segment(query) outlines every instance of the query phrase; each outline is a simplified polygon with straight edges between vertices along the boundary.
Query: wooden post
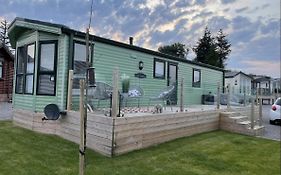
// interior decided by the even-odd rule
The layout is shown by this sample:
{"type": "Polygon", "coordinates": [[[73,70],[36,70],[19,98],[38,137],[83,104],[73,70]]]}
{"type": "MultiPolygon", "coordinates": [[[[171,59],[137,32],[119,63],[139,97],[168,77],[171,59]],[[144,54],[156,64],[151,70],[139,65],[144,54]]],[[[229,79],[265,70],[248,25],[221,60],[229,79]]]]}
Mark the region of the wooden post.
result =
{"type": "Polygon", "coordinates": [[[119,96],[118,93],[118,88],[119,88],[118,84],[119,76],[119,72],[117,68],[113,71],[113,81],[112,86],[113,84],[112,100],[112,111],[111,113],[113,118],[115,118],[117,116],[119,107],[117,106],[119,106],[118,103],[119,102],[118,97],[119,96]]]}
{"type": "Polygon", "coordinates": [[[217,86],[217,109],[220,109],[220,84],[218,81],[217,86]]]}
{"type": "Polygon", "coordinates": [[[228,84],[227,87],[227,108],[229,111],[230,107],[230,84],[228,84]]]}
{"type": "Polygon", "coordinates": [[[85,129],[85,109],[84,98],[85,82],[84,80],[80,80],[80,138],[79,155],[79,175],[84,175],[85,163],[85,129]]]}
{"type": "Polygon", "coordinates": [[[70,111],[72,108],[72,94],[73,80],[73,70],[69,70],[68,85],[68,90],[67,105],[67,111],[70,111]]]}
{"type": "Polygon", "coordinates": [[[251,118],[250,116],[251,124],[251,129],[254,129],[254,101],[252,97],[251,99],[251,118]]]}
{"type": "Polygon", "coordinates": [[[115,121],[118,114],[119,106],[119,95],[118,91],[119,85],[118,87],[119,76],[119,72],[117,68],[115,68],[115,70],[113,72],[113,81],[112,86],[113,84],[112,100],[112,104],[111,115],[113,120],[112,127],[112,138],[111,157],[115,156],[114,155],[115,141],[115,121]]]}
{"type": "Polygon", "coordinates": [[[184,110],[184,103],[183,105],[184,101],[183,103],[184,95],[183,97],[184,87],[184,79],[182,76],[181,80],[180,89],[180,112],[183,112],[184,110]]]}

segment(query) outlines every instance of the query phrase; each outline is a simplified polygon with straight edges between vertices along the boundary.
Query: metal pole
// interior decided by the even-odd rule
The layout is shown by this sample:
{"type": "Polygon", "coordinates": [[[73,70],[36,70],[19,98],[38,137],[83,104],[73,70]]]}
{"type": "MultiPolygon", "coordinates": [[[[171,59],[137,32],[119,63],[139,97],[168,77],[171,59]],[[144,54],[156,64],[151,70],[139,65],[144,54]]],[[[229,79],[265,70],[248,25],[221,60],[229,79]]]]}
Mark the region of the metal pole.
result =
{"type": "Polygon", "coordinates": [[[180,112],[183,112],[184,110],[183,97],[184,99],[183,95],[184,89],[184,79],[182,76],[181,80],[180,89],[180,112]]]}
{"type": "MultiPolygon", "coordinates": [[[[259,126],[262,126],[262,101],[260,98],[259,105],[259,126]]],[[[261,90],[259,87],[259,94],[261,94],[261,90]]]]}
{"type": "Polygon", "coordinates": [[[220,109],[220,84],[218,81],[217,86],[217,109],[220,109]]]}
{"type": "Polygon", "coordinates": [[[252,97],[251,100],[251,129],[254,129],[254,101],[252,97]]]}
{"type": "Polygon", "coordinates": [[[244,108],[246,105],[246,92],[244,90],[244,98],[243,96],[244,108]]]}
{"type": "Polygon", "coordinates": [[[67,111],[70,111],[72,108],[72,94],[73,80],[73,70],[69,70],[68,85],[68,91],[67,106],[67,111]]]}
{"type": "Polygon", "coordinates": [[[257,86],[256,91],[256,105],[258,105],[258,99],[259,101],[258,97],[258,94],[259,88],[257,86]]]}
{"type": "Polygon", "coordinates": [[[227,108],[229,111],[230,107],[230,84],[228,84],[227,87],[227,108]]]}
{"type": "Polygon", "coordinates": [[[85,163],[85,145],[86,141],[85,136],[85,111],[84,96],[85,84],[85,80],[80,80],[80,138],[79,155],[79,175],[84,175],[85,163]]]}

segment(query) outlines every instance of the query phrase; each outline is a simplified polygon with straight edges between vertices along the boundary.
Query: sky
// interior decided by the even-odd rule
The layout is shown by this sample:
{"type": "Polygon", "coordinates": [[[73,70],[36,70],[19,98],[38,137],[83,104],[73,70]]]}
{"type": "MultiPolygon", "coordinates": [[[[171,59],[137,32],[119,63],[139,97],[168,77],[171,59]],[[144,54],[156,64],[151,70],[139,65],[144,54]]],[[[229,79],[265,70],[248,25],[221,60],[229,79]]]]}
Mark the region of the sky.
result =
{"type": "MultiPolygon", "coordinates": [[[[158,46],[180,42],[184,44],[190,49],[195,46],[201,36],[203,36],[205,27],[208,26],[214,37],[219,29],[223,30],[232,46],[226,68],[247,73],[266,75],[276,78],[280,77],[280,0],[94,0],[91,27],[90,32],[95,35],[114,40],[127,43],[130,36],[134,36],[134,45],[157,51],[158,46]]],[[[16,17],[28,18],[38,20],[62,24],[77,30],[84,31],[89,24],[91,0],[0,0],[0,20],[6,19],[9,23],[16,17]]],[[[186,59],[192,60],[196,55],[191,51],[186,59]]]]}

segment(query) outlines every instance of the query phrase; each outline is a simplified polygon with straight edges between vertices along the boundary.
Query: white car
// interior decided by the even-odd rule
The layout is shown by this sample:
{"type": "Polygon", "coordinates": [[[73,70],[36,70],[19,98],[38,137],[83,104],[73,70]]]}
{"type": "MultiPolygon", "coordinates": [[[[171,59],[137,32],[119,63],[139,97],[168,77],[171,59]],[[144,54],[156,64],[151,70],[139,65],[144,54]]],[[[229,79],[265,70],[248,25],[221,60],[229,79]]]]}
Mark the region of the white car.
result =
{"type": "Polygon", "coordinates": [[[270,124],[276,124],[278,121],[280,124],[281,120],[281,97],[279,97],[272,106],[271,110],[270,111],[270,124]]]}

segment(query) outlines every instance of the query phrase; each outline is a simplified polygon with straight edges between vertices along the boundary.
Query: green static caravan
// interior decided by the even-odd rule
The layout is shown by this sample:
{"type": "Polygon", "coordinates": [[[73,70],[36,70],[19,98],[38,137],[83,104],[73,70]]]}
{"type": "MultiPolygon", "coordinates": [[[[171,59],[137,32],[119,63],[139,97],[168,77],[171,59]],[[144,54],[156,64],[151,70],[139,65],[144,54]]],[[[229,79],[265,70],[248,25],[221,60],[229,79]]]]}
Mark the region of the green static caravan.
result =
{"type": "MultiPolygon", "coordinates": [[[[74,70],[74,75],[81,75],[85,71],[86,63],[86,58],[85,33],[68,28],[67,26],[34,20],[20,18],[16,18],[10,25],[8,32],[12,47],[16,49],[15,73],[13,95],[13,103],[15,109],[24,109],[36,112],[41,112],[48,103],[56,103],[62,111],[66,108],[67,101],[68,77],[69,70],[74,70]]],[[[127,44],[96,36],[90,34],[90,39],[91,51],[90,55],[91,65],[95,67],[96,77],[96,81],[105,82],[112,85],[112,76],[114,68],[119,68],[119,76],[128,76],[130,79],[130,85],[137,85],[143,89],[144,95],[140,101],[140,105],[144,106],[148,105],[148,99],[158,91],[173,83],[177,85],[177,95],[173,104],[178,104],[180,95],[179,84],[181,78],[184,78],[184,87],[183,100],[185,105],[194,104],[201,104],[201,94],[216,93],[218,81],[222,86],[224,79],[224,70],[216,67],[179,58],[136,46],[131,43],[127,44]],[[139,69],[140,64],[143,64],[143,69],[139,69]]],[[[77,82],[74,81],[73,88],[79,91],[77,82]]],[[[121,79],[118,87],[122,90],[121,79]]]]}

